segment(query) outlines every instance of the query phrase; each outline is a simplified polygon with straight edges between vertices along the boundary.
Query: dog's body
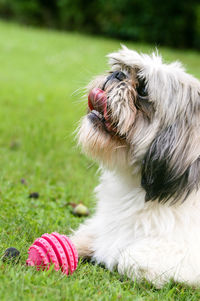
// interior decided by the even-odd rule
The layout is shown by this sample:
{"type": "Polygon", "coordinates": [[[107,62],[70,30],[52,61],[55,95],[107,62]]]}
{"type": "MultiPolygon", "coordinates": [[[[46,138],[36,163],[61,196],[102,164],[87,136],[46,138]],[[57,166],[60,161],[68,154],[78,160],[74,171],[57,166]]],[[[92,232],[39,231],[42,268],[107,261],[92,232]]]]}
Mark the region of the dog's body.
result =
{"type": "Polygon", "coordinates": [[[161,58],[155,55],[150,56],[141,55],[124,47],[121,51],[110,55],[111,75],[101,77],[92,83],[89,89],[89,111],[82,121],[79,132],[79,140],[83,147],[84,151],[100,162],[102,167],[101,183],[96,187],[97,204],[96,213],[73,234],[72,238],[78,250],[80,256],[91,257],[99,263],[103,263],[111,270],[116,267],[120,273],[139,280],[145,278],[159,287],[171,279],[196,285],[200,284],[200,191],[199,186],[200,172],[200,84],[198,80],[185,73],[181,66],[177,63],[166,65],[162,63],[161,58]]]}

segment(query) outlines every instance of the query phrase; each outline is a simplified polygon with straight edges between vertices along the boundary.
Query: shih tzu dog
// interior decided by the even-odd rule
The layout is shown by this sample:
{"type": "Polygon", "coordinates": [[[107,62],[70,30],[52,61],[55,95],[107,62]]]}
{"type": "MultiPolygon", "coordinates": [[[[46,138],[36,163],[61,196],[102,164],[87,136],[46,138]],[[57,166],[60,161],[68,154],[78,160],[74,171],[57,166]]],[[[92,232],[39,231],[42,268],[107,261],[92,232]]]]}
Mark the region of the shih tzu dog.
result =
{"type": "Polygon", "coordinates": [[[105,75],[98,77],[89,85],[88,108],[88,113],[81,121],[78,136],[84,152],[99,162],[101,167],[100,183],[95,190],[97,200],[96,213],[83,224],[73,233],[72,237],[80,256],[90,257],[98,263],[102,263],[110,270],[117,268],[119,272],[139,281],[145,278],[159,287],[171,279],[175,281],[196,285],[200,284],[200,128],[200,82],[192,76],[186,73],[179,62],[165,64],[157,53],[150,55],[140,54],[123,46],[119,51],[108,55],[111,71],[105,75]]]}

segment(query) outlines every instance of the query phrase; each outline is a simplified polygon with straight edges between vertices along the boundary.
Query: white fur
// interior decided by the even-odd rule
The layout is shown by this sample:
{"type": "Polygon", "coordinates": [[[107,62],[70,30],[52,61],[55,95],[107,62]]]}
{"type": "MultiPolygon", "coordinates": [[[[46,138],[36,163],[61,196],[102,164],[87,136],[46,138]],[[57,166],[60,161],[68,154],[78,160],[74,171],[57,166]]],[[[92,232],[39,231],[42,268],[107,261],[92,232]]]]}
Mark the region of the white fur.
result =
{"type": "Polygon", "coordinates": [[[164,205],[157,202],[144,202],[145,191],[140,187],[138,175],[133,175],[129,172],[118,174],[114,172],[104,171],[101,177],[101,182],[95,191],[98,199],[97,207],[95,215],[84,224],[80,228],[77,232],[79,236],[90,236],[94,237],[91,247],[93,252],[93,259],[100,263],[104,263],[109,270],[117,267],[120,273],[126,274],[133,279],[136,277],[139,281],[145,278],[159,287],[171,279],[181,282],[186,282],[193,285],[198,285],[200,281],[200,219],[199,215],[200,209],[200,193],[192,194],[187,202],[171,206],[167,204],[164,205]]]}

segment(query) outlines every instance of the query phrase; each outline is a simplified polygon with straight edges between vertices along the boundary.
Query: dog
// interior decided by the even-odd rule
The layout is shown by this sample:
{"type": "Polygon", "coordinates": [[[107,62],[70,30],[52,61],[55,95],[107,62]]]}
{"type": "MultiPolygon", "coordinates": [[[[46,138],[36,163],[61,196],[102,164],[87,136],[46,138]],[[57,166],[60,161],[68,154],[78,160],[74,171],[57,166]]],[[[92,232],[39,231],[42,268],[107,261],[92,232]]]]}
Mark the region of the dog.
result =
{"type": "Polygon", "coordinates": [[[179,62],[165,64],[157,51],[150,55],[142,54],[122,46],[121,50],[108,55],[110,68],[109,72],[96,78],[88,86],[88,113],[82,118],[78,131],[78,140],[84,152],[99,163],[101,173],[100,182],[95,191],[97,200],[96,211],[93,216],[87,219],[71,236],[80,256],[84,258],[90,258],[96,262],[104,265],[110,270],[116,269],[123,274],[138,282],[145,279],[157,287],[161,287],[172,279],[177,282],[184,282],[190,285],[200,285],[200,279],[200,119],[200,81],[187,73],[179,62]]]}

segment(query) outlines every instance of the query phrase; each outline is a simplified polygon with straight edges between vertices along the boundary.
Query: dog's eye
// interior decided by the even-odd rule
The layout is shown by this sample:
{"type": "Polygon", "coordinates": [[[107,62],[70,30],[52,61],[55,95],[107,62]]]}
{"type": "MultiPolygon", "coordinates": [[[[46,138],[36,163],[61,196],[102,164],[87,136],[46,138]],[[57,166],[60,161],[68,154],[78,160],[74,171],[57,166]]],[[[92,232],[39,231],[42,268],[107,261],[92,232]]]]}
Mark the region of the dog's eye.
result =
{"type": "Polygon", "coordinates": [[[139,97],[144,98],[146,98],[148,96],[146,84],[144,79],[138,79],[138,86],[136,88],[137,92],[139,97]]]}

